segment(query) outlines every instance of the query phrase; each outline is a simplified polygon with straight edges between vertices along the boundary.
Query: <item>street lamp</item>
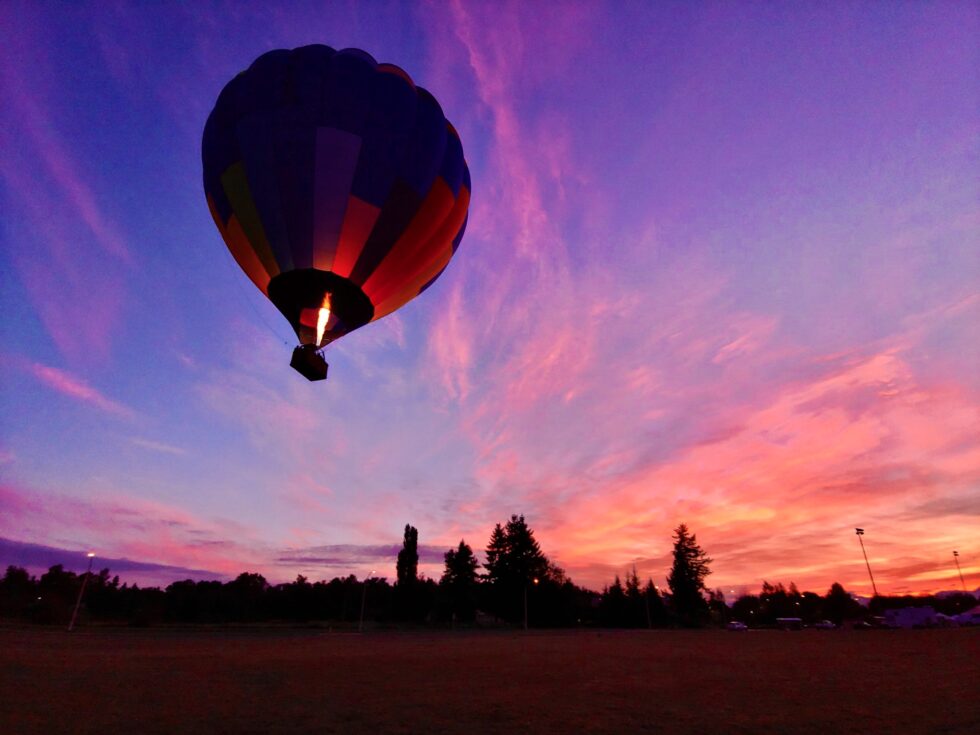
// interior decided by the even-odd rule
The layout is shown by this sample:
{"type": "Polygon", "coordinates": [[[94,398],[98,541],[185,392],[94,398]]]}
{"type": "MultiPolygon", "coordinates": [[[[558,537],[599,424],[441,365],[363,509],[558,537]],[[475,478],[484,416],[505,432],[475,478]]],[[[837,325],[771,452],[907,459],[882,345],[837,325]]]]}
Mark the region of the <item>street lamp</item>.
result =
{"type": "Polygon", "coordinates": [[[866,552],[864,547],[862,538],[865,532],[863,528],[855,528],[855,532],[859,539],[871,582],[873,588],[874,596],[877,598],[878,594],[866,552]]]}
{"type": "Polygon", "coordinates": [[[362,588],[362,602],[359,621],[358,632],[363,632],[364,613],[365,611],[366,595],[368,582],[375,572],[375,570],[372,570],[364,581],[362,588]]]}
{"type": "Polygon", "coordinates": [[[967,590],[960,566],[958,562],[958,558],[959,554],[957,550],[953,550],[953,555],[954,559],[958,572],[963,590],[966,594],[967,590]]]}
{"type": "MultiPolygon", "coordinates": [[[[528,630],[528,586],[525,582],[524,591],[524,616],[523,627],[525,631],[528,630]]],[[[540,582],[539,578],[534,577],[532,581],[535,586],[539,584],[540,582]]]]}
{"type": "Polygon", "coordinates": [[[95,552],[87,552],[88,561],[87,570],[77,598],[72,617],[68,627],[68,631],[71,632],[74,628],[77,617],[85,588],[90,575],[95,552]]]}

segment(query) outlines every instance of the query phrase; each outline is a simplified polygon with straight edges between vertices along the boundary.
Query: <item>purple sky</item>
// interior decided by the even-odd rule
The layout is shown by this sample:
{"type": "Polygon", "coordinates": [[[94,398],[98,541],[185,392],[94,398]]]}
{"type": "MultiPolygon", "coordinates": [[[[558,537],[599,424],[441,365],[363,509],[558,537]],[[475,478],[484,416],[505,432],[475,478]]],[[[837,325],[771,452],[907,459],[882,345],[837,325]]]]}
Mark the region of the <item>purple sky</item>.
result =
{"type": "Polygon", "coordinates": [[[442,551],[464,539],[482,550],[494,523],[524,512],[546,552],[579,583],[600,587],[631,567],[663,584],[673,526],[686,521],[715,560],[711,586],[755,590],[764,578],[822,591],[835,580],[862,594],[870,588],[853,528],[861,525],[880,590],[892,593],[956,588],[955,548],[971,589],[980,583],[980,199],[978,141],[980,11],[975,3],[434,3],[144,4],[6,2],[0,5],[0,325],[0,561],[42,568],[64,548],[66,566],[83,565],[79,550],[94,549],[126,579],[165,583],[179,576],[260,571],[274,581],[375,571],[391,578],[404,523],[419,527],[425,573],[439,576],[442,551]],[[400,311],[345,338],[329,349],[330,381],[311,385],[287,367],[294,338],[284,319],[238,269],[210,219],[201,184],[200,135],[222,85],[264,51],[310,43],[359,47],[404,69],[435,95],[460,133],[474,181],[469,226],[458,255],[436,285],[400,311]]]}

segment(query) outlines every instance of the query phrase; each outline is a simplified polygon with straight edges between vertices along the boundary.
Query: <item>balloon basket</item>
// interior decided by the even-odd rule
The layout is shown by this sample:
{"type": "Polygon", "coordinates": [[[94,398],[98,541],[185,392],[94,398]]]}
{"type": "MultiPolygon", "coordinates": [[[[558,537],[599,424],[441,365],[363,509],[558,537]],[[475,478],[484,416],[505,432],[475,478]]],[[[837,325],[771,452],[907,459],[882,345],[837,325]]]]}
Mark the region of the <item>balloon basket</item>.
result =
{"type": "Polygon", "coordinates": [[[294,349],[290,365],[294,369],[310,381],[318,381],[327,379],[328,364],[314,345],[301,345],[294,349]]]}

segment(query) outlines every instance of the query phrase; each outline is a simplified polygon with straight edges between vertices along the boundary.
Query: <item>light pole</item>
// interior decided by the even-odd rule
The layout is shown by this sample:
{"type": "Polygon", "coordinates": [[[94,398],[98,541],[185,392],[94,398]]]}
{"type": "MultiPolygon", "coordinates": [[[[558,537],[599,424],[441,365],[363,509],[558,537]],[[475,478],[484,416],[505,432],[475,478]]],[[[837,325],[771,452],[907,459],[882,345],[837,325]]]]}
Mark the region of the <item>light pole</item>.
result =
{"type": "Polygon", "coordinates": [[[362,588],[362,602],[359,621],[358,631],[359,633],[363,631],[364,614],[365,610],[367,586],[370,579],[376,571],[372,570],[364,582],[362,588]]]}
{"type": "Polygon", "coordinates": [[[77,598],[72,617],[68,627],[68,631],[71,632],[74,628],[82,599],[88,579],[90,575],[93,561],[95,555],[94,551],[87,554],[88,560],[87,570],[77,598]]]}
{"type": "Polygon", "coordinates": [[[878,594],[873,576],[863,542],[864,528],[855,528],[855,532],[859,539],[871,582],[875,598],[878,594]]]}
{"type": "Polygon", "coordinates": [[[953,555],[961,582],[962,587],[964,592],[968,592],[967,591],[965,583],[960,566],[958,562],[958,558],[959,554],[957,550],[953,550],[953,555]]]}

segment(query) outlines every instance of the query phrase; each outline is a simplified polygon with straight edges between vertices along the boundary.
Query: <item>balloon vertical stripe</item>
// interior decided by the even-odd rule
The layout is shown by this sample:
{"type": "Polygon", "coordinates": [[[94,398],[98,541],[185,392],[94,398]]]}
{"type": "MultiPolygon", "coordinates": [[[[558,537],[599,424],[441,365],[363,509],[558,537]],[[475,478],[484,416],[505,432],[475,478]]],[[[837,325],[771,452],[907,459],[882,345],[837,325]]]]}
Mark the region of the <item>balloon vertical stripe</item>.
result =
{"type": "Polygon", "coordinates": [[[313,268],[331,271],[339,243],[348,203],[348,195],[359,156],[361,141],[360,136],[333,128],[319,127],[316,132],[315,182],[314,197],[314,253],[313,268]]]}

